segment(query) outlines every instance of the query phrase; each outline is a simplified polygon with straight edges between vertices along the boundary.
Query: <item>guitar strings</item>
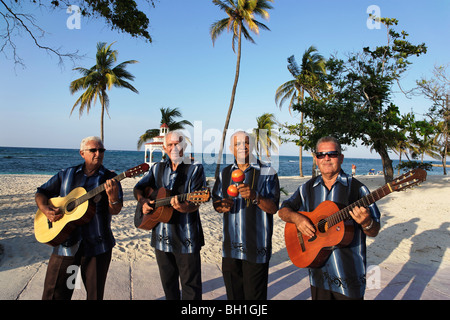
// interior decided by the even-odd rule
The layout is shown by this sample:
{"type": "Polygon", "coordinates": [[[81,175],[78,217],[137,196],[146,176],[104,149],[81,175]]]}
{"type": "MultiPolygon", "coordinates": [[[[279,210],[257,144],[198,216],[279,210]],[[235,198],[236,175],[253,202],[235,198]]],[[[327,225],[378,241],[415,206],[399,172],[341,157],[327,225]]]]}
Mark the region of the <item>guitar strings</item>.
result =
{"type": "MultiPolygon", "coordinates": [[[[362,198],[351,204],[345,208],[334,213],[328,217],[319,221],[312,225],[318,230],[324,230],[326,233],[325,225],[329,223],[328,228],[346,219],[352,218],[348,217],[350,209],[351,209],[362,204],[365,208],[372,204],[394,191],[392,188],[393,186],[395,191],[400,191],[413,186],[419,183],[424,181],[426,177],[426,173],[421,168],[419,172],[423,176],[415,177],[417,169],[414,169],[409,172],[402,175],[398,177],[391,182],[381,187],[370,193],[366,196],[362,198]],[[372,197],[372,200],[369,200],[369,197],[372,197]],[[329,224],[330,221],[334,224],[329,224]],[[380,195],[380,192],[384,192],[380,195]],[[365,204],[364,202],[368,200],[365,204]]],[[[297,231],[301,236],[301,232],[297,230],[297,231]]]]}
{"type": "MultiPolygon", "coordinates": [[[[178,197],[178,200],[182,202],[186,201],[189,195],[206,195],[208,194],[208,190],[205,190],[201,191],[195,191],[195,192],[178,195],[173,196],[160,199],[156,199],[155,202],[156,207],[158,207],[168,205],[170,204],[172,198],[177,197],[178,197]]],[[[196,201],[190,201],[193,202],[199,202],[198,200],[196,201]]]]}
{"type": "Polygon", "coordinates": [[[378,200],[390,193],[391,192],[386,192],[385,186],[379,188],[362,198],[342,209],[334,213],[326,218],[319,221],[313,225],[316,229],[321,230],[325,230],[325,225],[328,224],[328,228],[346,219],[352,218],[350,214],[349,215],[350,210],[356,207],[356,206],[361,207],[361,204],[363,207],[367,207],[378,200]],[[379,192],[383,192],[382,196],[380,196],[379,192]],[[369,197],[372,197],[372,200],[369,200],[369,197]]]}

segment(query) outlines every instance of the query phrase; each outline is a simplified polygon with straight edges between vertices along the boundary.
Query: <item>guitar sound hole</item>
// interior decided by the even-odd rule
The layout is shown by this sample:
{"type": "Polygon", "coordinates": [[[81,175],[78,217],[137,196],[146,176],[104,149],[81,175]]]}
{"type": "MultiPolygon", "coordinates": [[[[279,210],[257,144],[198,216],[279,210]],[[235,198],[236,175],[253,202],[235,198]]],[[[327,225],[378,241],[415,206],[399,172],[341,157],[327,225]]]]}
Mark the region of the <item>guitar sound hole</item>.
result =
{"type": "Polygon", "coordinates": [[[320,220],[318,224],[317,223],[317,228],[319,232],[324,233],[327,231],[326,228],[327,221],[325,220],[320,220]]]}
{"type": "Polygon", "coordinates": [[[71,211],[75,209],[75,204],[72,200],[72,202],[69,202],[66,207],[66,210],[70,212],[71,211]]]}

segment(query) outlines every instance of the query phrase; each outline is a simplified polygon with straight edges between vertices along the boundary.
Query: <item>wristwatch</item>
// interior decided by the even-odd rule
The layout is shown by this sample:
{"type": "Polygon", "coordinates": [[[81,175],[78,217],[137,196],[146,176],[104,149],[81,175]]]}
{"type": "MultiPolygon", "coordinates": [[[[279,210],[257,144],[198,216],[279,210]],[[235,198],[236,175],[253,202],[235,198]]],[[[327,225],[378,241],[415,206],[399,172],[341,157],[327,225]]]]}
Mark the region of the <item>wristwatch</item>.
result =
{"type": "Polygon", "coordinates": [[[365,227],[363,227],[363,230],[366,231],[370,230],[373,226],[374,221],[372,218],[371,221],[369,225],[365,227]]]}

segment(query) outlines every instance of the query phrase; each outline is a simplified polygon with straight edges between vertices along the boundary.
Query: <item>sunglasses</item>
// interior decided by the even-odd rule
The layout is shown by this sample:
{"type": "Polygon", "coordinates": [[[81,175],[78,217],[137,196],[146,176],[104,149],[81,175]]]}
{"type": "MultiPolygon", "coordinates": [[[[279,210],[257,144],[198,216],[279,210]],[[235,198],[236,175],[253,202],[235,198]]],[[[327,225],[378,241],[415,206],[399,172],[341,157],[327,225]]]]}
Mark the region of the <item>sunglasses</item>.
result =
{"type": "Polygon", "coordinates": [[[90,149],[85,149],[85,151],[88,151],[92,153],[96,153],[98,151],[99,153],[103,153],[107,150],[103,148],[92,148],[90,149]]]}
{"type": "Polygon", "coordinates": [[[327,155],[331,158],[336,158],[341,154],[337,151],[331,151],[327,152],[316,152],[315,154],[317,159],[324,159],[327,155]]]}

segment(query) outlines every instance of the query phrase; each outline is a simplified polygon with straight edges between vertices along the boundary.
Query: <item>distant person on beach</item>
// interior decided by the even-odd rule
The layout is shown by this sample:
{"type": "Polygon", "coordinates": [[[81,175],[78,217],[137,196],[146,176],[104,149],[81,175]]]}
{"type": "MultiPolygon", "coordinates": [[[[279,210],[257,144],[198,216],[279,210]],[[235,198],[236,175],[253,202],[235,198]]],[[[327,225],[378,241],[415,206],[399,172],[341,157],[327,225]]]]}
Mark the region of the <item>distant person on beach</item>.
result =
{"type": "MultiPolygon", "coordinates": [[[[328,300],[343,299],[363,299],[365,291],[366,263],[366,236],[376,237],[380,228],[380,213],[376,205],[372,204],[367,208],[356,206],[350,214],[353,218],[354,232],[352,243],[345,247],[335,247],[330,256],[322,267],[316,268],[309,268],[311,291],[312,300],[324,299],[328,300]]],[[[329,200],[346,206],[369,194],[369,190],[358,180],[347,175],[341,168],[344,158],[341,152],[341,145],[334,137],[324,137],[317,142],[314,157],[322,174],[300,186],[291,197],[282,203],[279,215],[285,222],[294,223],[302,234],[313,238],[316,232],[315,228],[307,217],[298,211],[311,212],[324,200],[329,200]]]]}
{"type": "MultiPolygon", "coordinates": [[[[167,300],[202,300],[201,264],[200,251],[205,242],[199,214],[198,205],[186,201],[181,203],[175,196],[170,202],[174,210],[171,219],[168,223],[159,222],[152,230],[151,245],[154,247],[162,285],[167,300]],[[179,282],[180,282],[182,295],[180,296],[179,282]]],[[[207,185],[204,170],[201,164],[192,164],[189,158],[185,157],[184,153],[186,146],[186,139],[179,131],[172,131],[165,136],[163,148],[168,157],[164,160],[156,163],[150,168],[149,173],[142,178],[134,187],[134,196],[142,205],[143,214],[149,214],[154,208],[154,201],[147,197],[144,190],[150,186],[154,191],[163,188],[171,190],[171,195],[176,195],[198,191],[207,185]]]]}
{"type": "Polygon", "coordinates": [[[64,197],[77,187],[83,187],[87,192],[104,183],[105,183],[105,192],[100,193],[89,206],[95,210],[95,215],[88,223],[77,227],[72,231],[68,239],[60,245],[55,247],[49,259],[42,298],[46,300],[70,300],[74,290],[69,285],[73,273],[68,267],[81,266],[81,273],[87,294],[87,300],[103,300],[105,283],[111,259],[112,249],[115,245],[115,240],[110,225],[112,215],[116,215],[121,211],[123,203],[123,193],[120,183],[112,178],[117,175],[103,166],[103,161],[105,149],[100,138],[96,137],[87,137],[81,141],[80,154],[84,160],[82,164],[62,170],[36,190],[35,200],[38,207],[52,223],[62,218],[59,208],[49,205],[48,200],[54,197],[64,197]]]}
{"type": "Polygon", "coordinates": [[[234,163],[224,168],[215,183],[212,194],[214,207],[216,211],[223,214],[223,231],[222,270],[228,300],[267,300],[268,271],[272,248],[273,216],[278,210],[280,190],[278,176],[274,169],[268,165],[261,162],[253,157],[251,150],[250,136],[244,131],[239,131],[232,136],[230,148],[235,158],[234,163]],[[232,172],[237,169],[243,170],[246,179],[237,186],[239,194],[233,199],[227,195],[227,188],[232,183],[231,178],[232,172]]]}
{"type": "Polygon", "coordinates": [[[352,164],[352,176],[355,176],[356,174],[356,165],[354,164],[352,164]]]}

